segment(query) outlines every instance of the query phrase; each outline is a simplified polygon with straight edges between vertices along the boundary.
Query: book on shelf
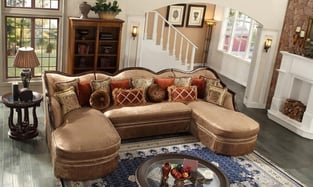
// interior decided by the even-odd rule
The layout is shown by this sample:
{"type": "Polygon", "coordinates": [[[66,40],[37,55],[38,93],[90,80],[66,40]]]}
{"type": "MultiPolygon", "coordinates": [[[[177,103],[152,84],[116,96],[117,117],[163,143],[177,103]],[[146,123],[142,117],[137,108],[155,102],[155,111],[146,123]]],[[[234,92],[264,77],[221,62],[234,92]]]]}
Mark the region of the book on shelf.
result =
{"type": "Polygon", "coordinates": [[[89,53],[89,46],[86,44],[78,44],[78,54],[83,55],[85,55],[89,53]]]}
{"type": "Polygon", "coordinates": [[[100,40],[112,40],[113,38],[113,34],[108,32],[100,32],[100,38],[99,36],[100,40]]]}

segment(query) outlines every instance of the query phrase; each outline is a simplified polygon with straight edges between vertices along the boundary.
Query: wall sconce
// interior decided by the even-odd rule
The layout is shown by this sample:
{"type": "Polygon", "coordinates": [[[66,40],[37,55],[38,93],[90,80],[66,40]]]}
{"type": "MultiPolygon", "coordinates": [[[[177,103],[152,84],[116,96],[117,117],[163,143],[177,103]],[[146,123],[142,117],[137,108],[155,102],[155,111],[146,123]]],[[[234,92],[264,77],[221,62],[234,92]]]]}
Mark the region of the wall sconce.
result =
{"type": "Polygon", "coordinates": [[[131,34],[133,38],[134,41],[135,39],[138,34],[138,26],[134,26],[136,25],[132,26],[132,29],[131,34]]]}
{"type": "Polygon", "coordinates": [[[268,38],[265,40],[264,46],[265,52],[268,52],[268,49],[271,47],[272,43],[272,39],[268,38]]]}
{"type": "Polygon", "coordinates": [[[211,26],[212,26],[216,25],[216,21],[213,19],[209,19],[205,20],[206,25],[211,26]]]}

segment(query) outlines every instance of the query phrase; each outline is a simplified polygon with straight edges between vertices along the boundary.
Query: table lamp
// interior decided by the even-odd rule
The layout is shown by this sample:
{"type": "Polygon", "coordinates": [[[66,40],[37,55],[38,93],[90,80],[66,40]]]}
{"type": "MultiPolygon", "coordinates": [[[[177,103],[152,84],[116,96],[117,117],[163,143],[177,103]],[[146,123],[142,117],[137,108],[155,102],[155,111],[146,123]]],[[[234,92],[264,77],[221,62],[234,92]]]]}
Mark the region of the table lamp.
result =
{"type": "Polygon", "coordinates": [[[32,76],[31,69],[40,65],[39,61],[35,53],[33,48],[29,47],[23,47],[18,49],[16,56],[14,60],[13,66],[19,68],[23,68],[21,74],[21,78],[23,85],[24,88],[28,88],[32,76]]]}

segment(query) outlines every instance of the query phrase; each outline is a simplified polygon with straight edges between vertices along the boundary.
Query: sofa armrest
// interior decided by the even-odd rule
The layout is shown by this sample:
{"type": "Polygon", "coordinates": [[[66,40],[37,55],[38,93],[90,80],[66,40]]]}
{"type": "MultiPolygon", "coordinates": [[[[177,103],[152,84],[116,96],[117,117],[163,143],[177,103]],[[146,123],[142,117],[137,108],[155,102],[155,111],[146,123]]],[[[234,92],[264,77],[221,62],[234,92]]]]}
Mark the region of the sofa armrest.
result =
{"type": "Polygon", "coordinates": [[[236,110],[236,107],[234,101],[234,94],[230,92],[227,92],[225,97],[223,107],[231,110],[236,110]]]}
{"type": "Polygon", "coordinates": [[[59,102],[58,102],[56,98],[52,96],[53,97],[49,97],[48,104],[48,108],[50,124],[51,125],[53,129],[57,128],[62,125],[63,121],[64,121],[61,106],[59,102]]]}

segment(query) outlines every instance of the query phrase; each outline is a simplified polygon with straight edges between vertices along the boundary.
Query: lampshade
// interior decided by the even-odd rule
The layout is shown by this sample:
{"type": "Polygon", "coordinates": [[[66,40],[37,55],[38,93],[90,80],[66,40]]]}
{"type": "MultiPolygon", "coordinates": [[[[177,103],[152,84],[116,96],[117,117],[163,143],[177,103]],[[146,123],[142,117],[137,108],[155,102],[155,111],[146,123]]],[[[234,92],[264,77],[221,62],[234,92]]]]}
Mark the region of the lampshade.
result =
{"type": "Polygon", "coordinates": [[[32,68],[36,67],[40,65],[39,61],[35,53],[33,48],[29,47],[26,48],[24,47],[18,49],[16,56],[14,60],[13,66],[19,68],[32,68]]]}

